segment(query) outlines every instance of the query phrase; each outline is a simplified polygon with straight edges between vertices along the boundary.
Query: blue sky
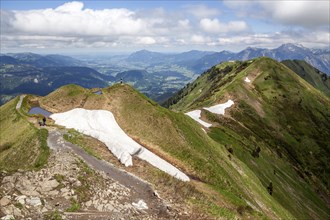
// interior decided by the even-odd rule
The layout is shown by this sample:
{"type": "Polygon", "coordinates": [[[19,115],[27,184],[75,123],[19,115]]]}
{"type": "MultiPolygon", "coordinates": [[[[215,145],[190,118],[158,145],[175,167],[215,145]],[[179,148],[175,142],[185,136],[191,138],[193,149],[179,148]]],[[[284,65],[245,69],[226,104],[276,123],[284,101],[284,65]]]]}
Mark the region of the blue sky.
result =
{"type": "Polygon", "coordinates": [[[330,30],[329,21],[329,1],[324,0],[314,1],[264,1],[260,0],[210,1],[60,1],[53,0],[45,1],[1,1],[1,52],[16,52],[21,51],[44,52],[75,52],[88,53],[92,51],[97,52],[129,52],[141,49],[170,52],[185,51],[193,49],[219,51],[224,50],[239,51],[249,46],[267,48],[273,48],[285,43],[298,43],[307,47],[322,48],[329,47],[330,30]]]}

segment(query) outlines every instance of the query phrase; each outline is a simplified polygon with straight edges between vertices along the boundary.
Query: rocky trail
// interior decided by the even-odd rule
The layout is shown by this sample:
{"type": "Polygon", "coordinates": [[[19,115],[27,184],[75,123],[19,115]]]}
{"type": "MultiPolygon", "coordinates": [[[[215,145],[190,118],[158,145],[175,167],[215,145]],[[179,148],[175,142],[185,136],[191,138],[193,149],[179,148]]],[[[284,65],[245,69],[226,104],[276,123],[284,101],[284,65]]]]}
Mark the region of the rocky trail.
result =
{"type": "MultiPolygon", "coordinates": [[[[100,160],[88,154],[81,148],[64,140],[63,135],[67,132],[52,126],[45,127],[49,132],[47,143],[51,150],[47,165],[41,169],[24,171],[20,170],[14,173],[0,172],[0,216],[2,220],[11,219],[105,219],[175,219],[177,216],[177,212],[166,205],[165,203],[152,188],[151,185],[131,174],[114,166],[106,161],[100,160]]],[[[16,106],[17,111],[21,108],[22,102],[25,96],[21,95],[19,101],[16,106]]],[[[26,119],[34,122],[33,118],[26,119]]]]}
{"type": "Polygon", "coordinates": [[[73,144],[68,142],[63,139],[63,134],[59,131],[55,129],[49,129],[49,134],[47,142],[48,145],[51,149],[59,151],[60,150],[71,150],[75,154],[82,158],[91,168],[98,171],[103,172],[112,179],[117,182],[130,189],[132,193],[131,198],[133,202],[138,203],[141,199],[147,204],[148,208],[147,212],[149,212],[161,215],[166,215],[166,207],[158,197],[157,193],[155,193],[150,185],[137,177],[130,174],[123,170],[117,168],[105,161],[96,158],[92,156],[87,153],[81,148],[73,144]]]}

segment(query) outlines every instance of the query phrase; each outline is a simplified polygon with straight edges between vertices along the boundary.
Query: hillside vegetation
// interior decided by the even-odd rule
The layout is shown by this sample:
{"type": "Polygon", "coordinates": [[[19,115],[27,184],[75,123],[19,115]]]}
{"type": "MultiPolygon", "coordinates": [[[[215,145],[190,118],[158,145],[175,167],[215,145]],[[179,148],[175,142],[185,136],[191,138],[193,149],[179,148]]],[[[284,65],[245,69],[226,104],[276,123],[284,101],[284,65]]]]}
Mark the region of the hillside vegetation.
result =
{"type": "MultiPolygon", "coordinates": [[[[268,194],[267,190],[253,172],[244,164],[235,158],[230,159],[225,146],[212,140],[193,120],[181,113],[175,113],[162,107],[127,85],[118,84],[102,90],[102,95],[95,94],[91,91],[78,86],[71,85],[65,86],[39,100],[41,106],[48,110],[55,112],[60,112],[79,107],[90,109],[106,109],[112,112],[122,129],[135,140],[153,152],[170,162],[190,176],[192,182],[183,184],[160,171],[152,170],[143,176],[156,187],[161,187],[160,192],[167,191],[174,193],[179,201],[191,204],[209,215],[231,219],[237,216],[242,216],[256,218],[290,218],[294,217],[272,197],[268,194]]],[[[150,170],[144,167],[145,171],[150,170]]]]}
{"type": "MultiPolygon", "coordinates": [[[[93,93],[98,89],[86,89],[76,85],[66,85],[44,97],[37,98],[39,105],[51,112],[63,112],[75,108],[111,110],[122,129],[137,142],[176,166],[191,178],[190,183],[183,183],[168,175],[134,158],[135,171],[154,186],[161,197],[169,193],[175,198],[175,202],[189,204],[199,213],[207,213],[208,217],[231,219],[237,218],[264,219],[329,219],[329,207],[323,199],[327,199],[329,187],[328,177],[329,165],[327,159],[329,152],[329,99],[282,64],[267,58],[261,58],[252,61],[224,63],[214,67],[187,86],[175,97],[168,102],[174,111],[162,107],[126,84],[119,84],[101,89],[102,95],[93,93]],[[224,117],[202,110],[203,119],[214,124],[210,129],[204,130],[193,120],[182,112],[225,102],[229,99],[233,99],[236,104],[227,111],[224,117]],[[247,75],[252,83],[243,82],[247,75]]],[[[106,153],[96,154],[103,159],[107,158],[106,153]]],[[[93,148],[83,141],[84,149],[93,148]]]]}
{"type": "Polygon", "coordinates": [[[329,205],[326,201],[329,197],[330,165],[328,159],[330,155],[330,100],[284,65],[268,58],[259,58],[254,60],[242,62],[229,62],[218,65],[201,75],[198,79],[181,90],[178,94],[167,101],[166,105],[176,111],[187,111],[226,102],[229,98],[235,102],[234,107],[226,110],[226,116],[220,116],[202,109],[202,116],[206,122],[211,122],[215,125],[210,128],[209,135],[212,139],[225,146],[229,151],[230,156],[238,159],[246,165],[258,178],[266,189],[272,183],[273,192],[272,197],[295,217],[299,219],[313,218],[318,219],[329,219],[329,205]],[[250,79],[252,83],[244,82],[245,76],[250,79]]]}
{"type": "Polygon", "coordinates": [[[21,169],[33,169],[41,167],[46,163],[49,154],[49,150],[46,143],[48,132],[46,129],[37,129],[26,120],[25,116],[17,112],[15,108],[19,98],[13,100],[0,107],[1,126],[0,133],[0,170],[5,170],[11,172],[21,169]]]}
{"type": "Polygon", "coordinates": [[[281,62],[288,67],[293,71],[312,85],[321,91],[329,97],[330,97],[330,76],[324,73],[320,72],[320,71],[309,64],[307,62],[299,60],[285,60],[281,62]]]}

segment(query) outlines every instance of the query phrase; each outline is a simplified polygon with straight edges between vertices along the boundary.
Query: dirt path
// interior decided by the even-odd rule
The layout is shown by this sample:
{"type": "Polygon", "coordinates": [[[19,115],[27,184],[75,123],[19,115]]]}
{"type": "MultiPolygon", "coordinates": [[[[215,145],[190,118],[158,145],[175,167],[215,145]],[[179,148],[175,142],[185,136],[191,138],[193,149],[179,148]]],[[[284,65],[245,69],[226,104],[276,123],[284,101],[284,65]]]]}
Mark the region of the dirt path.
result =
{"type": "Polygon", "coordinates": [[[123,170],[121,170],[106,162],[98,159],[88,154],[81,148],[73,144],[68,142],[63,139],[63,133],[53,128],[49,128],[49,135],[47,141],[48,146],[55,151],[68,150],[72,151],[81,158],[92,168],[99,171],[102,171],[111,178],[116,181],[128,188],[132,190],[132,197],[130,198],[133,202],[137,202],[142,199],[146,203],[149,208],[145,211],[153,215],[156,215],[160,218],[164,218],[169,217],[168,215],[166,206],[163,203],[160,198],[157,197],[151,186],[147,183],[123,170]]]}
{"type": "Polygon", "coordinates": [[[17,103],[16,108],[18,110],[21,108],[22,102],[24,98],[26,95],[21,95],[20,98],[19,102],[17,103]]]}

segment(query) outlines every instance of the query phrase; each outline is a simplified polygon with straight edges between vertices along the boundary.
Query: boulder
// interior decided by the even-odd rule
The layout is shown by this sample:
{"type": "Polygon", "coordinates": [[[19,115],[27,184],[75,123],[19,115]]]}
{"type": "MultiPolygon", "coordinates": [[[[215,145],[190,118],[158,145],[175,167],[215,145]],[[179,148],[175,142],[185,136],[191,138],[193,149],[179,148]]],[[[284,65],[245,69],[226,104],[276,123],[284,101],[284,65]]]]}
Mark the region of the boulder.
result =
{"type": "Polygon", "coordinates": [[[15,219],[13,215],[7,215],[5,216],[4,216],[0,219],[3,220],[10,220],[15,219]]]}
{"type": "Polygon", "coordinates": [[[34,206],[38,206],[42,205],[42,203],[39,197],[31,197],[30,199],[26,199],[26,203],[29,205],[34,206]]]}
{"type": "Polygon", "coordinates": [[[40,183],[40,191],[45,192],[51,191],[52,190],[58,186],[60,184],[55,180],[50,180],[40,183]]]}
{"type": "Polygon", "coordinates": [[[132,205],[139,210],[149,209],[148,208],[148,207],[146,203],[142,200],[140,200],[136,203],[133,202],[132,205]]]}
{"type": "Polygon", "coordinates": [[[6,197],[2,197],[4,198],[1,198],[0,202],[0,206],[3,207],[8,205],[11,201],[11,200],[6,197]]]}
{"type": "Polygon", "coordinates": [[[21,204],[24,205],[25,203],[25,199],[28,198],[24,195],[22,195],[17,197],[16,196],[16,200],[21,204]]]}

